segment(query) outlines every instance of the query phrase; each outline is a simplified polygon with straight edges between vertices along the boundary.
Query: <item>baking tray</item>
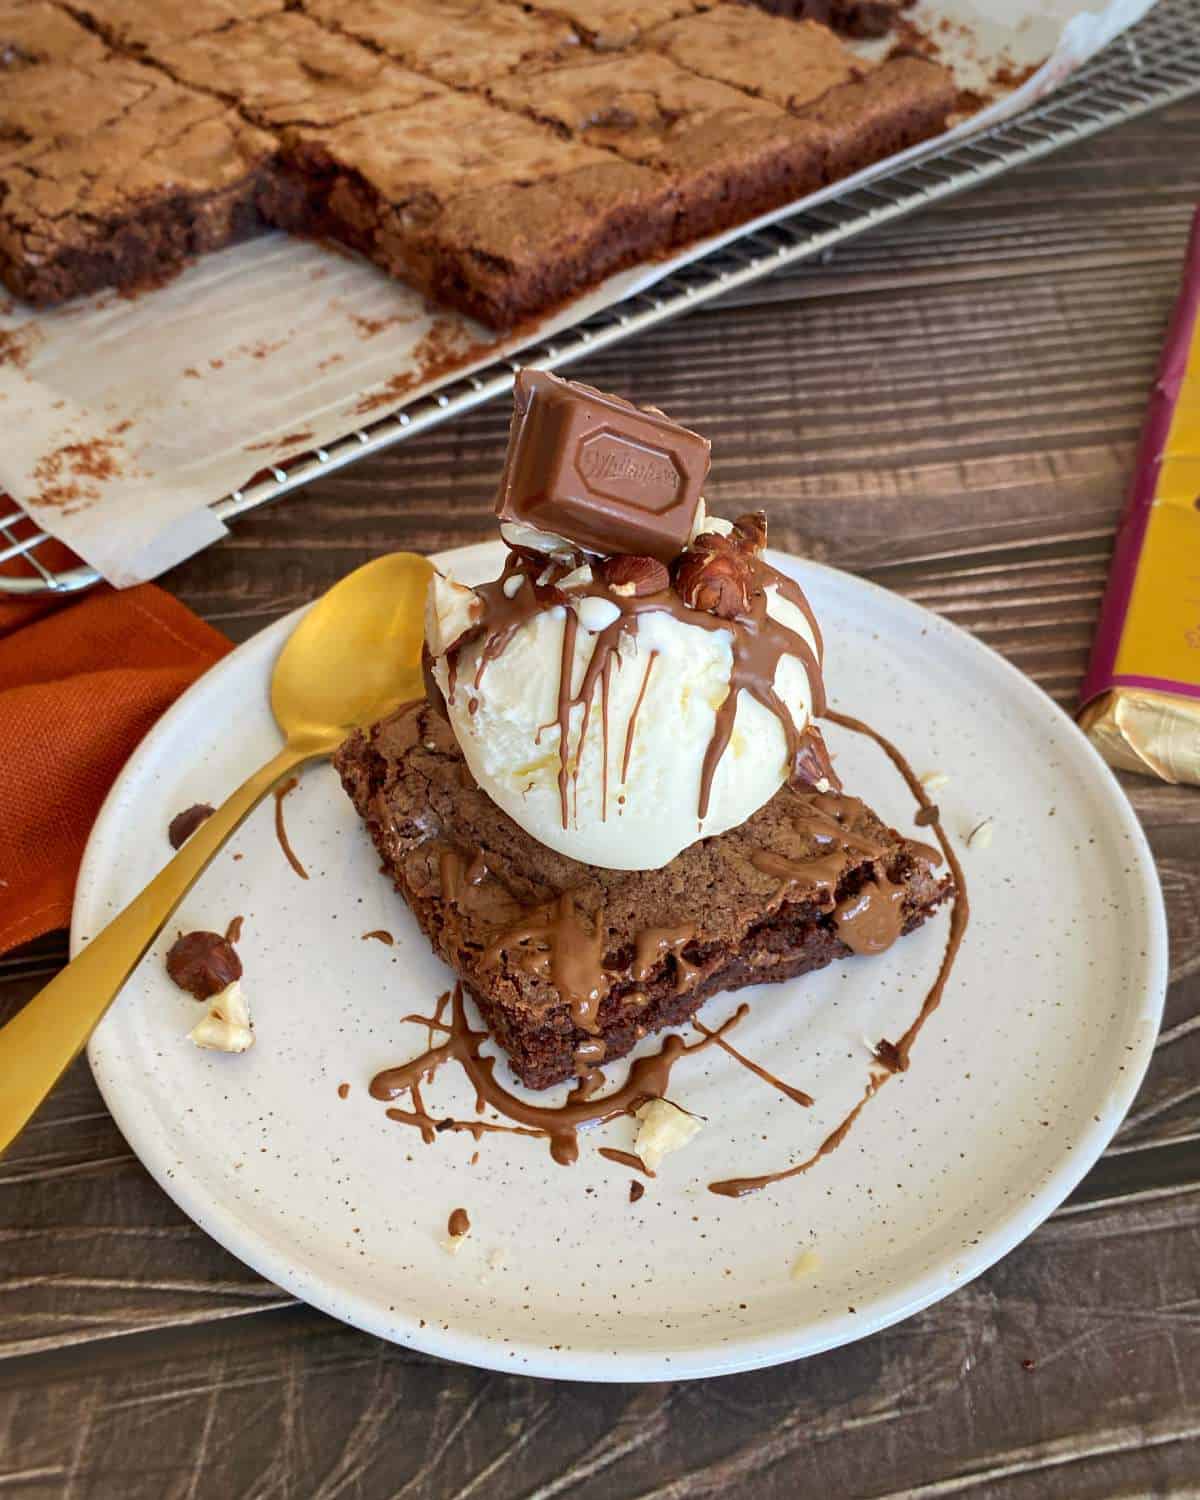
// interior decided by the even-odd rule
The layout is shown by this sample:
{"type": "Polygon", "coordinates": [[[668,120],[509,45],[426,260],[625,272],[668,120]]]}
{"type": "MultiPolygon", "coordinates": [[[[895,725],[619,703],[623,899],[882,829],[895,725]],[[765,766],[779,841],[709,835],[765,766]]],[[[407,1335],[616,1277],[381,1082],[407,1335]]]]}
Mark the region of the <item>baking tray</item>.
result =
{"type": "MultiPolygon", "coordinates": [[[[983,183],[1105,129],[1200,92],[1200,0],[1161,0],[1153,11],[1038,104],[1000,124],[941,148],[934,142],[924,154],[893,169],[882,166],[869,182],[829,195],[692,262],[651,287],[605,309],[546,341],[539,341],[414,401],[401,411],[354,429],[336,442],[296,456],[214,503],[214,512],[225,522],[511,390],[516,369],[526,365],[555,370],[788,266],[823,256],[850,238],[983,183]]],[[[98,582],[98,574],[86,565],[56,572],[41,555],[49,535],[33,527],[13,503],[0,496],[0,563],[18,561],[21,571],[0,576],[0,592],[24,597],[77,592],[98,582]]]]}

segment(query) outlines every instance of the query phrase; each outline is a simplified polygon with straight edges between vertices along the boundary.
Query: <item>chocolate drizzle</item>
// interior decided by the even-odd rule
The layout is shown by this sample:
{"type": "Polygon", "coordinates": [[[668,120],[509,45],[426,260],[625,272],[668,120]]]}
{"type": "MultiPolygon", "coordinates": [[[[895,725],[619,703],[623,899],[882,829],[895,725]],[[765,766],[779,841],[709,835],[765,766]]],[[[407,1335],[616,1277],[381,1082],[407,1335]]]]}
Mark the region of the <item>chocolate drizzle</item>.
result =
{"type": "MultiPolygon", "coordinates": [[[[645,1101],[665,1096],[673,1066],[684,1055],[705,1049],[749,1012],[744,1004],[711,1035],[689,1045],[677,1034],[668,1035],[659,1051],[634,1061],[624,1085],[601,1097],[583,1098],[576,1089],[565,1104],[555,1107],[530,1104],[507,1090],[494,1079],[495,1058],[484,1056],[479,1049],[488,1036],[487,1030],[473,1030],[466,1016],[462,986],[457,984],[453,993],[450,1026],[438,1025],[446,1039],[409,1062],[378,1074],[370,1083],[370,1096],[389,1103],[405,1092],[415,1093],[421,1082],[430,1079],[446,1061],[460,1063],[477,1093],[477,1108],[491,1107],[521,1127],[517,1133],[543,1135],[549,1140],[551,1155],[558,1164],[569,1165],[578,1159],[578,1131],[632,1113],[645,1101]]],[[[433,1121],[417,1103],[412,1111],[388,1110],[389,1118],[421,1128],[427,1142],[435,1137],[425,1131],[462,1130],[480,1133],[508,1129],[479,1122],[433,1121]]],[[[416,1021],[430,1024],[428,1018],[410,1017],[416,1021]]]]}
{"type": "Polygon", "coordinates": [[[950,927],[940,967],[915,1019],[897,1042],[880,1041],[875,1055],[883,1070],[871,1069],[865,1092],[850,1114],[830,1133],[811,1156],[790,1167],[755,1176],[727,1179],[709,1184],[709,1191],[722,1196],[742,1197],[780,1181],[803,1174],[840,1145],[865,1106],[893,1073],[907,1070],[912,1048],[929,1015],[939,1006],[968,926],[970,911],[964,872],[943,828],[937,810],[902,752],[886,737],[862,721],[830,710],[827,717],[848,731],[870,738],[882,749],[906,783],[920,808],[932,814],[927,821],[934,831],[954,881],[950,927]]]}
{"type": "Polygon", "coordinates": [[[307,880],[309,876],[305,868],[293,850],[288,837],[284,820],[283,801],[299,785],[297,776],[292,776],[274,789],[275,807],[275,817],[274,821],[277,840],[290,865],[300,878],[307,880]]]}
{"type": "MultiPolygon", "coordinates": [[[[619,659],[623,643],[636,637],[641,615],[652,612],[668,613],[682,623],[728,636],[732,654],[729,690],[718,708],[702,767],[698,811],[701,821],[707,814],[714,777],[732,737],[741,693],[746,692],[776,716],[785,734],[789,773],[795,781],[839,787],[819,732],[812,726],[799,727],[775,687],[776,671],[785,656],[797,657],[806,671],[814,717],[825,712],[825,696],[821,665],[824,644],[813,612],[797,584],[749,551],[742,560],[748,577],[748,607],[730,619],[689,607],[671,587],[646,595],[615,593],[599,580],[566,590],[558,586],[577,568],[578,556],[559,563],[511,550],[499,578],[474,590],[482,606],[477,622],[447,650],[447,700],[453,704],[463,648],[478,643],[474,688],[480,690],[489,664],[501,656],[518,631],[540,613],[557,606],[565,611],[554,724],[558,730],[558,784],[562,827],[571,826],[570,789],[576,785],[596,693],[600,690],[604,738],[602,816],[607,817],[608,747],[608,691],[614,657],[619,659]],[[597,632],[578,692],[572,687],[579,628],[578,607],[588,596],[601,599],[621,611],[612,623],[597,632]],[[800,611],[809,626],[815,646],[768,613],[769,589],[800,611]],[[571,720],[576,708],[582,714],[575,749],[571,751],[571,720]],[[519,574],[523,582],[514,589],[511,580],[519,574]]],[[[626,732],[621,781],[627,779],[635,728],[656,656],[652,651],[626,732]]]]}
{"type": "Polygon", "coordinates": [[[566,891],[554,901],[537,907],[494,940],[485,952],[484,962],[495,965],[507,960],[532,975],[549,981],[568,1005],[575,1025],[591,1035],[599,1034],[598,1010],[610,984],[603,965],[605,940],[603,913],[599,914],[590,931],[576,909],[572,892],[566,891]]]}

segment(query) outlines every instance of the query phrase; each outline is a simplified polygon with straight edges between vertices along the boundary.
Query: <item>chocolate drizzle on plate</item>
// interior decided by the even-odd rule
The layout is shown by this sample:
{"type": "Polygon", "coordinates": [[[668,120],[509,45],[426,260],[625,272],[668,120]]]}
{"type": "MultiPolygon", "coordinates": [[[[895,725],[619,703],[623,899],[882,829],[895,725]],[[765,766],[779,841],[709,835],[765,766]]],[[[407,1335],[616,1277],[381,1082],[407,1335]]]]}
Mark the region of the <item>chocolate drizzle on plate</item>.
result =
{"type": "MultiPolygon", "coordinates": [[[[641,1103],[665,1096],[672,1069],[682,1056],[705,1049],[749,1012],[744,1004],[711,1035],[689,1045],[676,1034],[667,1036],[660,1050],[634,1061],[625,1082],[608,1094],[584,1098],[575,1089],[565,1104],[556,1107],[531,1104],[504,1088],[494,1077],[496,1058],[483,1055],[480,1049],[489,1032],[472,1028],[467,1017],[461,984],[453,990],[450,1026],[437,1023],[445,1038],[406,1064],[383,1071],[370,1082],[370,1096],[387,1103],[417,1088],[447,1062],[454,1061],[462,1067],[476,1091],[478,1111],[490,1107],[517,1124],[518,1133],[542,1135],[549,1140],[551,1155],[558,1164],[569,1165],[578,1158],[578,1131],[633,1113],[641,1103]]],[[[435,1131],[451,1129],[479,1132],[508,1129],[475,1121],[434,1122],[414,1101],[413,1111],[388,1110],[389,1119],[435,1131]]],[[[431,1025],[426,1017],[407,1018],[431,1025]]]]}
{"type": "Polygon", "coordinates": [[[295,853],[290,843],[286,829],[283,810],[284,799],[299,785],[297,776],[292,776],[274,789],[275,807],[275,831],[278,842],[290,865],[300,878],[307,880],[309,876],[305,868],[295,853]]]}
{"type": "Polygon", "coordinates": [[[814,1153],[800,1163],[769,1173],[710,1182],[709,1191],[722,1196],[742,1197],[789,1178],[803,1174],[842,1143],[864,1107],[894,1073],[907,1070],[912,1048],[929,1016],[940,1004],[968,926],[970,910],[964,872],[943,828],[937,810],[902,752],[885,736],[862,721],[830,710],[826,716],[844,729],[871,739],[882,749],[906,783],[921,809],[931,813],[926,822],[934,831],[954,881],[949,933],[939,970],[913,1022],[896,1043],[883,1038],[876,1048],[876,1059],[883,1071],[871,1070],[865,1092],[850,1114],[827,1136],[814,1153]]]}

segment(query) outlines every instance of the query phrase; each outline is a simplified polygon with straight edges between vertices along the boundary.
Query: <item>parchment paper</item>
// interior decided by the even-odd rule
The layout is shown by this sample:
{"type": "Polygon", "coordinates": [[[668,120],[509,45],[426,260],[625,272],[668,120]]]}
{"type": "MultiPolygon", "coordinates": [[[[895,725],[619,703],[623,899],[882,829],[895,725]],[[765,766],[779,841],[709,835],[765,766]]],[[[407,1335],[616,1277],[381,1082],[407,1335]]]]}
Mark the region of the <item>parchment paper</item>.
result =
{"type": "MultiPolygon", "coordinates": [[[[204,258],[161,289],[131,297],[108,292],[44,313],[0,298],[0,489],[8,491],[36,521],[120,587],[148,579],[213,541],[226,530],[209,506],[268,466],[338,439],[499,356],[536,342],[653,283],[715,247],[791,211],[792,205],[653,265],[622,273],[534,329],[503,339],[459,314],[432,310],[421,297],[352,255],[277,234],[204,258]]],[[[910,15],[964,87],[992,100],[942,138],[947,141],[1028,106],[1149,10],[1155,0],[926,0],[910,15]]],[[[861,49],[877,56],[888,42],[861,49]]]]}

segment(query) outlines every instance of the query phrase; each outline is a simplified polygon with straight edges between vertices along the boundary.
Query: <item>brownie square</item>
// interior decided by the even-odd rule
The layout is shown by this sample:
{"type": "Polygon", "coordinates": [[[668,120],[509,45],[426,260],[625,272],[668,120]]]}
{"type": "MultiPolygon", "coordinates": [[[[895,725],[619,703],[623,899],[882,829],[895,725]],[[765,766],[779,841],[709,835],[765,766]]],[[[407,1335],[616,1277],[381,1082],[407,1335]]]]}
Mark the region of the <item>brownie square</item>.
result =
{"type": "Polygon", "coordinates": [[[525,63],[540,61],[574,49],[578,40],[571,26],[554,14],[544,14],[494,0],[319,0],[304,0],[304,8],[321,22],[340,29],[372,45],[395,60],[446,83],[461,87],[476,87],[525,63]]]}
{"type": "Polygon", "coordinates": [[[676,240],[691,240],[813,191],[824,183],[825,133],[795,120],[786,110],[682,68],[661,54],[633,52],[589,57],[534,74],[524,70],[492,85],[491,98],[561,128],[576,139],[670,174],[677,193],[676,240]]]}
{"type": "Polygon", "coordinates": [[[645,43],[666,53],[680,66],[793,110],[826,94],[830,89],[861,77],[868,67],[827,28],[810,21],[792,22],[742,5],[725,5],[711,12],[690,16],[650,31],[645,43]]]}
{"type": "Polygon", "coordinates": [[[0,81],[20,69],[48,62],[90,62],[102,58],[107,50],[100,40],[47,0],[0,0],[0,81]]]}
{"type": "Polygon", "coordinates": [[[154,54],[160,47],[208,32],[216,31],[237,21],[283,11],[288,0],[67,0],[68,8],[112,44],[130,52],[154,54]]]}
{"type": "Polygon", "coordinates": [[[709,8],[719,0],[643,0],[639,4],[628,0],[527,0],[533,10],[564,17],[594,49],[607,50],[628,47],[648,29],[676,18],[709,8]]]}
{"type": "Polygon", "coordinates": [[[825,155],[824,181],[830,182],[942,131],[955,101],[955,86],[949,70],[920,58],[902,57],[873,67],[852,53],[826,28],[810,21],[792,22],[745,6],[730,5],[663,26],[650,33],[645,43],[662,51],[681,67],[728,84],[780,106],[823,136],[825,155]]]}
{"type": "Polygon", "coordinates": [[[189,92],[158,72],[122,59],[86,65],[47,65],[17,72],[0,91],[0,279],[20,296],[44,305],[108,285],[130,287],[158,280],[179,269],[195,253],[218,248],[260,228],[259,195],[271,169],[275,143],[216,100],[189,92]]]}
{"type": "Polygon", "coordinates": [[[742,826],[690,846],[659,871],[621,871],[593,868],[550,850],[523,831],[475,785],[447,722],[427,704],[417,704],[352,737],[335,754],[335,765],[390,875],[435,949],[467,986],[522,1083],[545,1088],[626,1054],[644,1035],[687,1019],[716,992],[794,977],[850,955],[844,916],[869,881],[885,880],[897,891],[901,931],[914,930],[952,893],[952,883],[933,869],[928,851],[887,828],[861,801],[784,788],[742,826]],[[543,914],[565,911],[582,944],[598,945],[606,978],[591,1031],[582,1028],[550,976],[553,960],[537,937],[543,914]],[[828,834],[812,831],[814,803],[843,826],[840,852],[831,855],[828,834]]]}
{"type": "Polygon", "coordinates": [[[340,238],[430,295],[501,329],[564,300],[609,272],[656,251],[670,239],[674,214],[671,184],[662,174],[564,138],[539,124],[465,94],[442,90],[436,96],[329,129],[287,131],[283,148],[290,169],[304,185],[307,230],[340,238]]]}
{"type": "Polygon", "coordinates": [[[313,128],[331,126],[385,109],[396,109],[441,92],[437,83],[403,69],[351,38],[328,30],[300,13],[288,12],[242,23],[160,49],[155,60],[183,83],[215,93],[236,104],[254,123],[276,130],[291,126],[313,128]]]}

